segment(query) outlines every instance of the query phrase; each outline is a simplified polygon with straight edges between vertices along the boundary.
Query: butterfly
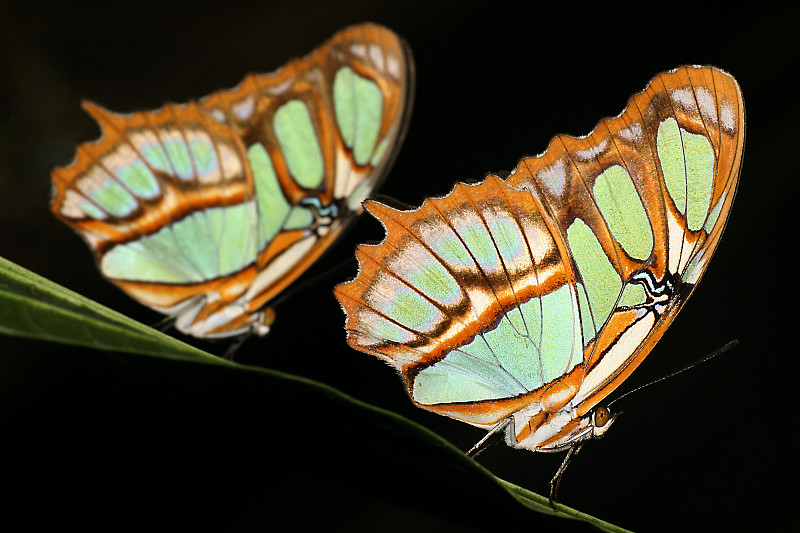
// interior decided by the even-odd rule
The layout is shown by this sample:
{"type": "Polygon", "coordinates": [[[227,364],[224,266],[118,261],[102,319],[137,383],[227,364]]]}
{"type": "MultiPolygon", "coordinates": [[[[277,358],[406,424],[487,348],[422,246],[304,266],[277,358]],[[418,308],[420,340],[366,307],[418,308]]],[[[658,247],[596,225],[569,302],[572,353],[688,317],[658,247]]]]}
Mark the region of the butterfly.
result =
{"type": "Polygon", "coordinates": [[[413,62],[407,44],[390,30],[372,23],[344,29],[303,59],[294,59],[273,73],[248,75],[238,86],[183,105],[167,104],[159,110],[120,115],[87,102],[83,106],[103,130],[99,140],[79,146],[72,164],[52,171],[52,212],[81,235],[92,250],[102,275],[141,303],[173,318],[177,330],[201,338],[223,338],[251,333],[266,335],[275,316],[268,304],[324,253],[362,210],[361,203],[385,177],[404,136],[412,104],[413,62]]]}
{"type": "MultiPolygon", "coordinates": [[[[633,96],[620,116],[604,119],[585,137],[555,136],[543,154],[522,159],[505,180],[491,174],[477,185],[457,184],[445,197],[428,199],[416,210],[399,210],[377,201],[366,201],[366,209],[382,223],[387,235],[381,243],[357,247],[358,277],[335,288],[335,294],[346,314],[347,342],[354,348],[381,358],[399,372],[415,405],[497,433],[503,432],[508,446],[543,452],[568,451],[567,459],[584,441],[602,436],[616,418],[602,402],[647,356],[697,285],[721,237],[735,195],[744,145],[744,114],[741,90],[732,76],[713,67],[689,66],[657,75],[643,91],[633,96]]],[[[550,487],[552,501],[567,458],[550,487]]]]}

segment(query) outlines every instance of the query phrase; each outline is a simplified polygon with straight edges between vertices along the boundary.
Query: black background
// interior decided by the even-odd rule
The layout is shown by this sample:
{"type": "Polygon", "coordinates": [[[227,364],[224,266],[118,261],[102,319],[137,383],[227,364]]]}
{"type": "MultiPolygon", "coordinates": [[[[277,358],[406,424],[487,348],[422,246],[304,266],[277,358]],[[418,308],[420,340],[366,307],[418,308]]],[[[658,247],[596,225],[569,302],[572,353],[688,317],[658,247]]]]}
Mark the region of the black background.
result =
{"type": "MultiPolygon", "coordinates": [[[[166,100],[180,102],[236,85],[247,72],[270,72],[291,57],[304,55],[344,26],[366,21],[382,23],[407,39],[415,56],[417,80],[415,106],[406,143],[380,192],[409,204],[449,192],[454,182],[481,178],[488,171],[511,170],[521,156],[541,153],[554,133],[587,134],[601,117],[614,115],[658,72],[684,64],[712,64],[733,73],[743,89],[747,114],[747,140],[739,190],[724,237],[697,291],[650,356],[620,390],[652,380],[737,337],[742,345],[722,357],[621,402],[625,414],[603,440],[586,446],[563,480],[561,501],[626,528],[646,531],[788,529],[796,488],[796,348],[788,349],[788,317],[795,313],[796,232],[792,220],[797,178],[798,6],[735,11],[726,3],[659,3],[649,8],[570,3],[294,1],[163,2],[144,0],[127,3],[0,1],[0,255],[147,324],[160,318],[101,279],[82,241],[48,212],[49,170],[70,161],[77,143],[96,138],[98,129],[78,105],[85,97],[118,112],[160,107],[166,100]]],[[[38,524],[47,521],[91,527],[266,529],[271,525],[300,530],[316,526],[358,531],[526,529],[567,530],[574,525],[529,513],[482,508],[480,492],[463,501],[454,495],[465,487],[428,487],[424,472],[381,465],[381,452],[347,420],[331,420],[324,405],[297,410],[297,399],[278,400],[231,373],[12,338],[0,338],[0,482],[17,497],[0,501],[0,514],[38,524]],[[363,440],[363,447],[336,446],[343,432],[363,440]]],[[[281,304],[273,334],[244,344],[236,358],[327,383],[356,398],[402,414],[466,450],[483,435],[478,429],[413,408],[395,374],[378,360],[346,347],[342,313],[331,293],[332,285],[355,275],[355,262],[281,304]]],[[[542,494],[562,458],[494,446],[479,461],[498,476],[542,494]]],[[[323,274],[350,258],[357,243],[382,238],[379,224],[365,216],[308,275],[323,274]]],[[[189,340],[217,354],[226,346],[189,340]]],[[[388,454],[403,454],[402,435],[388,454]]]]}

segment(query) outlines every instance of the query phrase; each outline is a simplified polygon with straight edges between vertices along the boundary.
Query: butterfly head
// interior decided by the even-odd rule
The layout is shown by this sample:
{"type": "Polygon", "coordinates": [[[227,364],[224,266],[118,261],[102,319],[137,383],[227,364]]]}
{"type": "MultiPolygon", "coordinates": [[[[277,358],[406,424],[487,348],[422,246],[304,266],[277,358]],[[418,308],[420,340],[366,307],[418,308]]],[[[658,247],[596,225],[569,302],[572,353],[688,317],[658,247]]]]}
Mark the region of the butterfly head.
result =
{"type": "Polygon", "coordinates": [[[556,452],[565,450],[582,441],[603,437],[605,433],[621,413],[612,413],[606,406],[598,406],[591,411],[582,416],[578,415],[573,407],[569,405],[552,414],[532,406],[513,414],[510,423],[507,428],[506,440],[509,445],[513,447],[543,452],[556,452]]]}
{"type": "Polygon", "coordinates": [[[271,327],[274,322],[276,315],[274,308],[270,307],[265,307],[258,313],[256,321],[252,325],[252,332],[258,336],[265,337],[270,331],[271,327]]]}
{"type": "Polygon", "coordinates": [[[591,438],[602,438],[606,432],[617,418],[622,412],[613,413],[606,407],[601,405],[595,408],[591,413],[591,426],[592,430],[591,434],[591,438]]]}

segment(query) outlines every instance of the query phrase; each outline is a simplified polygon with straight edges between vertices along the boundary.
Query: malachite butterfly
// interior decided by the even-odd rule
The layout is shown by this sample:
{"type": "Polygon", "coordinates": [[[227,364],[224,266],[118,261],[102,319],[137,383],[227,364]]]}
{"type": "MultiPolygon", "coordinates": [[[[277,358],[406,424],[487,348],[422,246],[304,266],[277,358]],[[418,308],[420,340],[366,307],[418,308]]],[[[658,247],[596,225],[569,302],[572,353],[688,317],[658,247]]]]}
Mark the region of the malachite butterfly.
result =
{"type": "Polygon", "coordinates": [[[299,276],[337,239],[362,208],[361,204],[386,175],[404,135],[412,102],[413,64],[408,46],[390,30],[371,23],[343,29],[305,58],[292,60],[274,73],[249,75],[236,87],[184,105],[167,104],[159,110],[119,116],[88,102],[83,106],[98,122],[103,133],[99,140],[79,146],[75,160],[69,166],[53,170],[52,211],[86,240],[103,275],[139,302],[174,318],[178,330],[202,338],[220,338],[250,333],[267,334],[275,313],[266,305],[299,276]]]}
{"type": "Polygon", "coordinates": [[[701,277],[721,237],[734,198],[743,153],[744,115],[741,91],[733,77],[713,67],[692,66],[660,74],[641,92],[632,97],[622,115],[601,121],[587,137],[556,136],[542,155],[523,158],[505,180],[491,174],[478,185],[457,184],[448,196],[428,199],[415,211],[398,210],[373,200],[365,203],[368,211],[382,222],[387,234],[380,244],[358,246],[359,276],[337,287],[334,291],[347,316],[348,343],[354,348],[378,356],[398,370],[415,405],[476,426],[503,432],[508,445],[535,451],[573,450],[589,438],[601,436],[615,419],[600,403],[642,362],[682,307],[701,277]]]}

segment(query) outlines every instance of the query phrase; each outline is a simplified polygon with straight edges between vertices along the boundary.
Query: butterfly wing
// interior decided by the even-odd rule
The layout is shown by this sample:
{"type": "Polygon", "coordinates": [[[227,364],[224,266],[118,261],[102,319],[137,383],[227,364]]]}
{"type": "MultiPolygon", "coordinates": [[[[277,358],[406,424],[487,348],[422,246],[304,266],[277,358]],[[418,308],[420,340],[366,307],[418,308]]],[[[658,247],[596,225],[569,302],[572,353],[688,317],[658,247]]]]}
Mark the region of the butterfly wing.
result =
{"type": "Polygon", "coordinates": [[[559,448],[585,436],[592,423],[587,413],[641,362],[667,327],[700,278],[721,235],[734,196],[743,147],[744,118],[740,90],[731,76],[711,67],[689,67],[658,75],[643,92],[634,96],[621,116],[603,121],[585,138],[557,136],[543,155],[523,159],[504,183],[492,175],[477,187],[460,184],[445,198],[427,200],[417,211],[399,211],[373,201],[367,207],[385,226],[388,237],[379,245],[358,247],[359,276],[335,291],[347,315],[348,342],[353,347],[381,357],[401,371],[411,397],[419,406],[486,428],[510,417],[508,440],[511,445],[540,450],[559,448]]]}
{"type": "Polygon", "coordinates": [[[741,92],[733,76],[711,67],[685,67],[656,76],[643,92],[634,96],[621,116],[604,120],[585,138],[556,137],[542,156],[523,159],[507,182],[516,187],[529,187],[541,194],[566,236],[581,288],[581,319],[587,344],[586,378],[572,402],[580,418],[624,380],[648,354],[694,289],[719,241],[735,195],[744,144],[744,110],[741,92]]]}
{"type": "Polygon", "coordinates": [[[361,209],[361,203],[385,175],[403,138],[409,112],[413,80],[412,61],[407,47],[394,33],[380,26],[365,24],[341,31],[306,58],[294,60],[272,74],[247,76],[239,86],[182,106],[168,105],[157,111],[118,115],[91,104],[84,105],[103,129],[100,140],[80,146],[73,164],[53,171],[53,212],[82,235],[94,252],[102,274],[145,305],[175,317],[178,329],[200,337],[223,337],[259,329],[265,318],[260,310],[310,266],[332,244],[361,209]]]}
{"type": "Polygon", "coordinates": [[[447,197],[428,199],[416,211],[399,211],[374,201],[367,202],[367,209],[383,223],[388,235],[380,245],[358,247],[359,275],[355,280],[336,288],[336,294],[347,314],[348,342],[355,348],[375,354],[397,368],[405,378],[410,396],[421,407],[480,426],[493,424],[532,403],[542,400],[545,385],[558,378],[562,386],[578,390],[583,354],[575,275],[564,240],[543,206],[530,191],[516,190],[492,175],[479,185],[458,184],[447,197]],[[572,370],[575,378],[564,377],[572,370]]]}

